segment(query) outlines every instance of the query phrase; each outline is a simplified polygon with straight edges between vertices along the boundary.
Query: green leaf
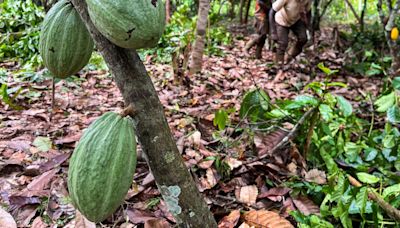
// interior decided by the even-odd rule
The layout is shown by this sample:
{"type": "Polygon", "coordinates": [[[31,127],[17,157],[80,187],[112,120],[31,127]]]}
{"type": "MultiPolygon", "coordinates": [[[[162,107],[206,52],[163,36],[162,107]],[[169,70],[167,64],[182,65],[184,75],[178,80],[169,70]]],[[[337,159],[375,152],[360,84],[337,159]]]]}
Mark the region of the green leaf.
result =
{"type": "Polygon", "coordinates": [[[265,112],[269,110],[269,107],[270,99],[266,93],[262,90],[256,90],[249,92],[244,96],[239,113],[240,118],[250,117],[253,121],[257,121],[259,117],[263,115],[265,112]]]}
{"type": "Polygon", "coordinates": [[[305,86],[304,90],[310,89],[314,91],[314,92],[318,94],[322,94],[324,86],[321,82],[313,81],[315,82],[312,82],[305,86]]]}
{"type": "Polygon", "coordinates": [[[325,67],[323,63],[320,63],[317,65],[319,69],[325,73],[325,74],[329,76],[333,74],[338,72],[338,70],[332,70],[327,67],[325,67]]]}
{"type": "Polygon", "coordinates": [[[388,109],[387,112],[387,117],[388,121],[394,124],[399,123],[400,123],[400,108],[397,106],[394,105],[388,109]]]}
{"type": "Polygon", "coordinates": [[[378,154],[378,152],[375,148],[371,148],[369,147],[365,149],[365,161],[371,161],[375,159],[378,154]]]}
{"type": "Polygon", "coordinates": [[[285,109],[289,110],[294,109],[298,109],[306,106],[310,106],[314,107],[318,105],[318,103],[319,103],[317,99],[311,96],[305,95],[299,95],[291,102],[286,106],[285,105],[285,109]]]}
{"type": "Polygon", "coordinates": [[[360,181],[364,183],[370,184],[374,184],[378,182],[379,182],[380,178],[370,174],[364,172],[361,172],[357,173],[357,176],[360,181]]]}
{"type": "Polygon", "coordinates": [[[220,130],[224,130],[229,119],[228,117],[228,113],[224,110],[226,109],[220,109],[216,111],[215,116],[213,122],[214,126],[218,126],[219,131],[220,130]]]}
{"type": "Polygon", "coordinates": [[[368,191],[367,187],[362,187],[359,192],[356,196],[356,204],[358,207],[360,211],[360,213],[363,217],[363,215],[366,211],[366,207],[368,199],[368,191]]]}
{"type": "Polygon", "coordinates": [[[390,195],[395,194],[397,195],[400,194],[400,184],[397,184],[390,186],[384,189],[383,194],[382,193],[383,198],[385,198],[390,195]]]}
{"type": "Polygon", "coordinates": [[[339,107],[341,111],[345,117],[349,117],[352,113],[353,111],[352,106],[349,101],[347,101],[344,97],[340,96],[337,96],[337,100],[338,100],[339,107]]]}
{"type": "Polygon", "coordinates": [[[392,162],[397,160],[397,156],[393,156],[391,155],[392,149],[388,148],[384,148],[382,151],[382,153],[384,157],[387,161],[392,162]]]}
{"type": "Polygon", "coordinates": [[[43,152],[45,152],[49,151],[52,147],[52,141],[47,137],[43,137],[39,136],[34,140],[33,145],[39,150],[43,152]]]}
{"type": "Polygon", "coordinates": [[[389,149],[393,148],[396,144],[396,139],[394,135],[386,135],[383,140],[383,145],[385,148],[389,148],[389,149]]]}
{"type": "Polygon", "coordinates": [[[394,89],[399,90],[400,90],[400,77],[395,77],[393,80],[392,84],[394,88],[394,89]]]}
{"type": "Polygon", "coordinates": [[[319,106],[319,110],[322,117],[325,121],[330,121],[333,116],[333,112],[331,108],[327,105],[326,104],[322,104],[319,106]]]}
{"type": "Polygon", "coordinates": [[[394,91],[389,94],[381,96],[378,100],[376,100],[374,104],[377,106],[378,106],[377,111],[380,112],[385,112],[391,107],[395,104],[396,98],[395,92],[394,91]]]}
{"type": "Polygon", "coordinates": [[[347,142],[345,145],[344,149],[347,157],[351,162],[354,162],[357,158],[358,156],[361,152],[363,148],[362,145],[357,144],[353,142],[347,142]]]}
{"type": "Polygon", "coordinates": [[[326,84],[328,85],[326,86],[331,87],[340,87],[345,88],[349,87],[344,83],[340,82],[331,82],[326,84]]]}

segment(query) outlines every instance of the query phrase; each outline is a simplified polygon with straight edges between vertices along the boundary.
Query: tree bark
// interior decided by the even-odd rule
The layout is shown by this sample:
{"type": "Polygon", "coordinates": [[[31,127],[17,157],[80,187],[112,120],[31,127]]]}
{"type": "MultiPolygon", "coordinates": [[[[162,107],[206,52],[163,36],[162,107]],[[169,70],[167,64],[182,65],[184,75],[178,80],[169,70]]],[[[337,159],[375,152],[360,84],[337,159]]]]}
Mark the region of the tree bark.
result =
{"type": "Polygon", "coordinates": [[[164,111],[151,80],[146,71],[144,66],[135,50],[124,49],[113,44],[100,34],[91,22],[87,12],[85,1],[79,0],[71,0],[88,28],[95,42],[98,49],[103,56],[110,70],[114,76],[116,83],[121,92],[127,106],[132,105],[136,111],[134,118],[136,125],[136,133],[143,150],[147,157],[147,161],[153,174],[158,187],[169,209],[176,219],[179,227],[217,227],[216,223],[206,204],[201,197],[191,176],[186,167],[174,141],[164,114],[164,111]]]}
{"type": "Polygon", "coordinates": [[[207,26],[208,19],[208,15],[210,4],[209,0],[200,0],[198,14],[196,29],[196,38],[195,42],[193,46],[191,57],[191,62],[189,67],[190,69],[190,74],[196,73],[201,71],[202,67],[203,56],[205,45],[206,30],[207,26]]]}
{"type": "Polygon", "coordinates": [[[240,0],[239,13],[240,20],[240,24],[243,24],[244,19],[243,16],[243,9],[245,6],[245,0],[240,0]]]}
{"type": "Polygon", "coordinates": [[[248,20],[249,12],[251,4],[251,0],[247,0],[246,11],[244,22],[244,24],[247,24],[248,20]]]}
{"type": "Polygon", "coordinates": [[[167,0],[165,1],[166,13],[166,23],[170,23],[169,22],[171,15],[171,0],[167,0]]]}
{"type": "Polygon", "coordinates": [[[229,16],[232,20],[235,16],[235,0],[229,0],[230,4],[231,4],[230,7],[229,12],[229,16]]]}

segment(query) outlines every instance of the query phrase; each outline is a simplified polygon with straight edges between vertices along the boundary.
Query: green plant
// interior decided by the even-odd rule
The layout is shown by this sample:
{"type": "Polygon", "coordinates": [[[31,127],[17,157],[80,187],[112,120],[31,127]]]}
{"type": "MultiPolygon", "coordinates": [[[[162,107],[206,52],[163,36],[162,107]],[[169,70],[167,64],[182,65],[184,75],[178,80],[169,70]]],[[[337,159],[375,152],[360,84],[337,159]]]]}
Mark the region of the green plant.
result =
{"type": "Polygon", "coordinates": [[[392,82],[392,86],[388,88],[380,98],[375,101],[375,105],[377,106],[377,111],[380,112],[386,112],[387,116],[387,120],[391,123],[396,124],[400,123],[400,77],[395,77],[392,82]]]}
{"type": "Polygon", "coordinates": [[[73,6],[72,3],[66,0],[61,0],[54,5],[47,14],[43,24],[40,40],[39,50],[44,62],[45,66],[50,70],[54,77],[61,78],[65,78],[74,74],[81,70],[88,62],[93,51],[94,43],[85,25],[81,19],[78,13],[73,6]]]}
{"type": "Polygon", "coordinates": [[[90,220],[96,222],[101,222],[109,216],[119,207],[123,200],[131,185],[136,166],[136,143],[132,120],[127,117],[122,117],[118,114],[111,112],[104,114],[88,127],[84,132],[75,149],[70,161],[68,176],[68,189],[74,206],[86,217],[90,220]]]}
{"type": "MultiPolygon", "coordinates": [[[[332,77],[338,72],[319,64],[319,69],[326,74],[325,81],[316,81],[309,84],[304,88],[309,94],[299,95],[293,100],[279,100],[272,104],[264,91],[256,90],[248,92],[243,99],[239,115],[243,119],[247,119],[251,125],[256,127],[242,133],[251,134],[251,131],[266,130],[287,122],[294,124],[310,109],[316,110],[308,121],[299,129],[300,133],[294,141],[301,153],[307,155],[308,166],[326,170],[328,184],[320,185],[304,182],[297,178],[293,178],[284,184],[293,189],[292,194],[304,194],[311,195],[315,202],[320,204],[321,216],[311,215],[307,217],[296,211],[292,214],[299,223],[299,227],[330,227],[339,223],[344,227],[358,227],[391,225],[395,224],[379,206],[368,198],[368,189],[381,193],[384,199],[394,206],[400,205],[400,188],[398,184],[400,178],[394,174],[400,171],[400,132],[396,126],[397,122],[397,113],[389,110],[388,121],[383,129],[375,127],[374,120],[367,120],[357,117],[359,110],[354,110],[352,103],[343,97],[332,93],[332,88],[339,87],[346,87],[346,84],[332,81],[332,77]],[[363,183],[363,187],[353,187],[348,180],[349,175],[353,176],[363,183]]],[[[375,103],[379,111],[384,112],[398,106],[399,98],[397,94],[400,86],[400,78],[394,78],[391,85],[375,103]]]]}
{"type": "Polygon", "coordinates": [[[24,63],[28,63],[34,66],[40,66],[41,61],[38,55],[38,50],[40,27],[42,21],[44,17],[44,12],[43,8],[36,5],[30,0],[5,0],[0,3],[0,62],[9,59],[16,59],[24,63]]]}

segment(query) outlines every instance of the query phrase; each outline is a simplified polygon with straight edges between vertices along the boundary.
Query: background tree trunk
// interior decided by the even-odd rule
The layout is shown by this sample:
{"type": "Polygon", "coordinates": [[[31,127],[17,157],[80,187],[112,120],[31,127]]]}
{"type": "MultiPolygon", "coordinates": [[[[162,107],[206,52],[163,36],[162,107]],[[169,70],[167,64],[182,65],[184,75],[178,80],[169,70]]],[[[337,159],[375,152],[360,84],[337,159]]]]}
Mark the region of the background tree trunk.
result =
{"type": "Polygon", "coordinates": [[[170,19],[171,15],[171,0],[166,0],[165,4],[166,10],[166,22],[168,23],[170,19]]]}
{"type": "Polygon", "coordinates": [[[77,0],[72,0],[73,4],[80,14],[92,35],[98,49],[103,56],[110,70],[114,76],[116,83],[122,94],[126,105],[132,104],[136,111],[134,118],[136,125],[136,131],[138,138],[143,150],[147,157],[147,161],[153,174],[158,187],[169,209],[175,217],[179,227],[217,227],[216,223],[206,204],[201,197],[191,176],[186,167],[174,141],[164,114],[164,111],[151,80],[146,71],[145,67],[141,61],[136,51],[121,48],[113,44],[101,35],[94,26],[90,20],[87,11],[85,1],[77,0]]]}
{"type": "Polygon", "coordinates": [[[244,20],[244,24],[247,24],[249,15],[249,12],[251,4],[251,0],[247,0],[246,11],[245,17],[244,20]]]}
{"type": "Polygon", "coordinates": [[[208,15],[210,4],[209,0],[200,0],[199,7],[197,22],[196,29],[196,37],[194,45],[192,50],[191,61],[189,68],[190,68],[190,72],[191,74],[196,73],[201,71],[202,67],[202,61],[205,45],[206,30],[207,26],[208,19],[208,15]]]}
{"type": "Polygon", "coordinates": [[[239,10],[240,24],[243,24],[244,22],[243,14],[243,10],[245,6],[245,0],[240,0],[239,10]]]}
{"type": "Polygon", "coordinates": [[[230,3],[229,16],[232,20],[235,16],[235,0],[231,0],[229,1],[230,3]]]}

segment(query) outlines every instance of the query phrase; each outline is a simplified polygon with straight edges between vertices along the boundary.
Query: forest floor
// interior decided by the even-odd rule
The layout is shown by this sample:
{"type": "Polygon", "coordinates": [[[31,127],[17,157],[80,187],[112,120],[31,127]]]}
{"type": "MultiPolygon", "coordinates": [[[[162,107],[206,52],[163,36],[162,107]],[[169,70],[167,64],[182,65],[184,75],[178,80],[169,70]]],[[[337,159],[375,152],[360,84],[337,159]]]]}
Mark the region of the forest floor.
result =
{"type": "MultiPolygon", "coordinates": [[[[253,209],[261,213],[256,216],[266,216],[264,209],[276,212],[289,219],[288,211],[293,209],[317,213],[320,209],[305,194],[292,198],[288,193],[292,190],[287,187],[267,187],[264,182],[267,178],[272,185],[279,186],[284,180],[294,177],[304,180],[325,181],[325,172],[316,169],[308,170],[303,159],[294,146],[281,150],[279,156],[271,154],[262,160],[251,162],[261,150],[266,151],[271,148],[271,136],[248,137],[235,144],[228,138],[233,134],[226,134],[226,143],[217,142],[212,136],[217,130],[213,123],[214,113],[221,108],[239,110],[242,98],[247,91],[257,88],[264,88],[273,103],[277,99],[290,99],[305,93],[304,86],[313,81],[324,81],[326,76],[315,66],[320,62],[339,71],[331,80],[347,83],[348,87],[335,89],[334,93],[339,94],[350,100],[355,108],[370,105],[357,102],[367,94],[378,95],[381,83],[379,79],[348,75],[343,69],[344,59],[339,52],[327,46],[318,49],[310,47],[283,72],[272,66],[272,53],[265,49],[262,60],[254,60],[254,50],[244,55],[243,48],[247,39],[238,35],[230,46],[223,47],[224,57],[204,57],[204,71],[200,74],[191,76],[189,82],[184,85],[173,77],[171,65],[153,63],[151,58],[146,59],[145,64],[157,90],[171,129],[187,166],[191,168],[195,180],[221,227],[232,227],[239,222],[240,211],[253,209]],[[224,177],[217,172],[215,159],[205,159],[221,155],[228,167],[230,175],[224,177]]],[[[0,63],[7,71],[9,88],[20,86],[21,92],[15,103],[25,108],[19,111],[14,110],[9,106],[0,102],[0,203],[9,210],[20,227],[52,227],[56,224],[60,227],[95,227],[76,213],[69,201],[66,182],[69,158],[84,129],[101,114],[107,111],[119,111],[123,106],[122,98],[110,74],[104,70],[85,71],[78,80],[56,82],[56,109],[51,117],[51,80],[47,79],[40,82],[27,82],[12,76],[20,66],[16,62],[0,63]]],[[[162,200],[144,159],[140,157],[133,186],[126,197],[126,201],[114,215],[104,222],[104,227],[118,226],[127,227],[146,223],[146,227],[165,227],[174,220],[162,200]]],[[[278,132],[272,138],[274,146],[286,135],[278,132]]],[[[238,122],[237,111],[231,116],[233,124],[238,122]]],[[[322,42],[328,42],[327,33],[318,38],[322,42]]],[[[252,220],[251,216],[241,220],[252,220]]]]}

